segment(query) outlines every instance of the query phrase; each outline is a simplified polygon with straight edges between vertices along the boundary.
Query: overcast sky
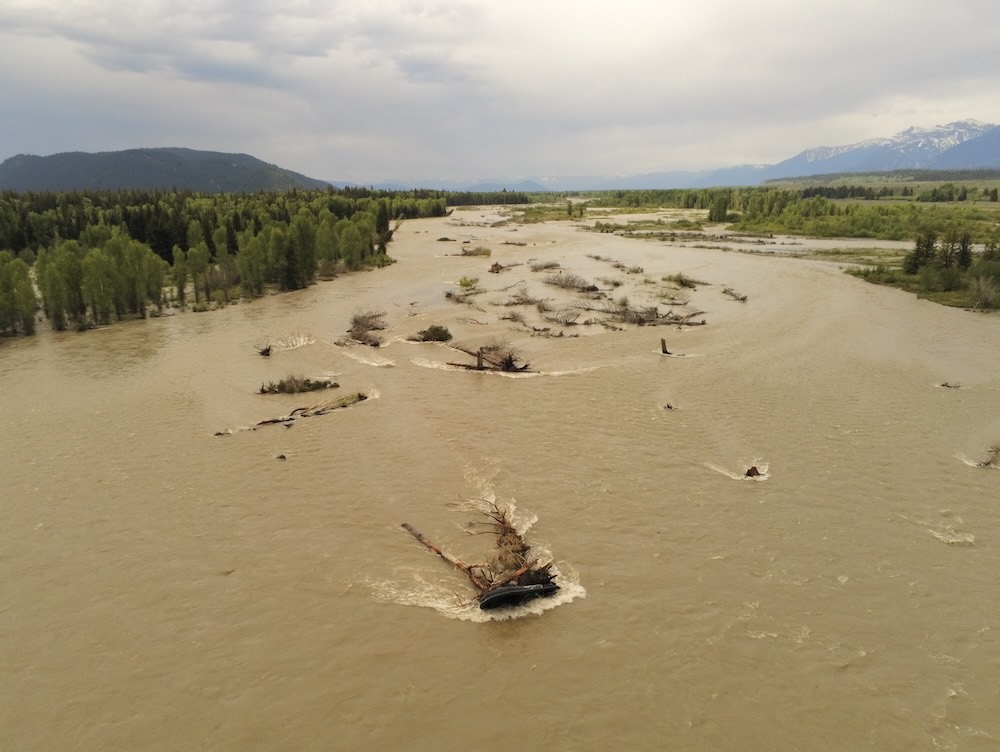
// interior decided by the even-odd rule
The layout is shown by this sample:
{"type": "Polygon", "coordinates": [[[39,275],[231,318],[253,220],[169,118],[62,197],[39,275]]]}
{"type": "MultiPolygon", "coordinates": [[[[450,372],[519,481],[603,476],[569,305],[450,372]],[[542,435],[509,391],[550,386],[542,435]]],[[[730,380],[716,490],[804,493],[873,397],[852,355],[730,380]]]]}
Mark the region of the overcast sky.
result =
{"type": "Polygon", "coordinates": [[[614,175],[777,162],[813,146],[833,146],[964,119],[1000,124],[1000,1],[987,0],[847,0],[815,4],[796,0],[216,0],[0,0],[0,160],[20,153],[35,154],[171,146],[248,154],[312,177],[366,184],[391,179],[614,175]]]}

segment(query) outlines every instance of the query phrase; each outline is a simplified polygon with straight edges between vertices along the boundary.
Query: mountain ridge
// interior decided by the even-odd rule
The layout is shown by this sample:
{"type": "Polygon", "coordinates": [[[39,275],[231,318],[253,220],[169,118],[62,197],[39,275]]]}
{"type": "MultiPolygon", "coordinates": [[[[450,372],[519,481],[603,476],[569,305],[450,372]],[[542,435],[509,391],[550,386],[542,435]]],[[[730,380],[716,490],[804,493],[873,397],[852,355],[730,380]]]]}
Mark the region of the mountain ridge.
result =
{"type": "MultiPolygon", "coordinates": [[[[885,172],[919,169],[943,170],[1000,168],[1000,126],[969,119],[927,128],[911,126],[890,137],[876,137],[846,145],[812,147],[774,164],[747,164],[711,170],[668,170],[637,174],[605,176],[598,175],[502,177],[461,180],[434,179],[389,181],[366,184],[372,188],[386,190],[432,189],[471,192],[512,191],[535,192],[558,192],[600,190],[641,190],[752,186],[775,180],[838,174],[885,172]]],[[[0,163],[0,189],[51,191],[94,189],[185,189],[207,193],[359,186],[358,181],[318,180],[269,164],[247,154],[200,151],[176,147],[91,153],[65,152],[45,157],[18,155],[0,163]]]]}

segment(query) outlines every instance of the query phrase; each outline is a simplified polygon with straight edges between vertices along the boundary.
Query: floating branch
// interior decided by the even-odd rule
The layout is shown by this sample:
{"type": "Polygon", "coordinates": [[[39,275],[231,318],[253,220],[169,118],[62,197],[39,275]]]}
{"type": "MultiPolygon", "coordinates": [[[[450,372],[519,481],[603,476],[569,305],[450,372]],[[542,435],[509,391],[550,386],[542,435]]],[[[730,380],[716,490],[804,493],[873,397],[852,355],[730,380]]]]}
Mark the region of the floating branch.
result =
{"type": "Polygon", "coordinates": [[[709,283],[689,277],[681,273],[676,274],[663,277],[663,281],[672,282],[680,287],[695,290],[698,285],[706,285],[709,283]]]}
{"type": "Polygon", "coordinates": [[[483,246],[477,246],[473,248],[463,248],[459,255],[465,257],[487,257],[491,256],[492,250],[483,246]]]}
{"type": "Polygon", "coordinates": [[[559,273],[547,275],[542,281],[548,284],[566,289],[570,289],[582,292],[597,292],[599,288],[578,275],[569,273],[565,274],[559,273]]]}
{"type": "Polygon", "coordinates": [[[272,347],[269,342],[262,348],[258,348],[260,347],[255,348],[260,355],[264,357],[269,357],[272,351],[272,347]]]}
{"type": "MultiPolygon", "coordinates": [[[[243,430],[249,430],[254,431],[261,427],[272,425],[283,425],[287,428],[291,427],[297,419],[324,415],[335,410],[345,408],[368,399],[366,394],[359,392],[311,407],[300,407],[293,410],[286,416],[261,421],[243,430]]],[[[213,435],[220,436],[231,434],[233,431],[218,431],[213,435]]]]}
{"type": "Polygon", "coordinates": [[[543,299],[530,296],[525,288],[520,288],[514,292],[511,296],[503,305],[508,306],[529,305],[537,305],[543,302],[543,299]]]}
{"type": "Polygon", "coordinates": [[[498,316],[499,320],[511,321],[526,326],[528,325],[526,318],[523,314],[517,311],[512,311],[498,316]]]}
{"type": "Polygon", "coordinates": [[[739,293],[732,289],[733,288],[725,287],[722,292],[730,297],[735,300],[741,302],[747,302],[747,296],[739,293]]]}
{"type": "Polygon", "coordinates": [[[543,319],[548,322],[565,326],[569,326],[576,325],[580,316],[582,315],[582,311],[570,309],[562,309],[550,313],[544,314],[543,319]]]}
{"type": "Polygon", "coordinates": [[[557,269],[560,267],[560,263],[556,261],[538,261],[530,263],[529,267],[533,272],[548,271],[553,269],[557,269]]]}

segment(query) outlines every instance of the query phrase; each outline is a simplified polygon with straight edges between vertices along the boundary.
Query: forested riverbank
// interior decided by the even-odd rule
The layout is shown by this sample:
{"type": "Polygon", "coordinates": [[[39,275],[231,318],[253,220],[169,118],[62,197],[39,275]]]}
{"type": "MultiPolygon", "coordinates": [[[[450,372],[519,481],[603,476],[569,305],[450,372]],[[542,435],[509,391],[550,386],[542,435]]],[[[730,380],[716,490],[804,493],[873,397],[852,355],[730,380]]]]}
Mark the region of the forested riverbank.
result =
{"type": "Polygon", "coordinates": [[[395,227],[404,219],[443,216],[451,205],[489,201],[528,201],[522,194],[458,194],[436,191],[385,192],[359,188],[332,190],[207,195],[189,192],[142,191],[0,194],[0,334],[33,334],[39,307],[54,329],[85,329],[129,317],[142,317],[172,307],[200,310],[262,295],[268,288],[280,291],[300,289],[319,279],[392,262],[386,251],[395,227]]]}
{"type": "Polygon", "coordinates": [[[525,222],[581,219],[611,210],[638,211],[654,207],[691,210],[693,218],[671,226],[642,227],[645,234],[701,233],[708,224],[746,233],[915,241],[914,249],[899,266],[883,263],[860,265],[852,270],[872,282],[896,286],[947,304],[990,310],[1000,303],[1000,208],[996,203],[996,186],[988,181],[981,184],[895,185],[845,185],[582,192],[574,195],[507,192],[463,193],[431,190],[391,191],[356,188],[277,192],[202,194],[186,191],[139,191],[0,194],[0,335],[32,334],[42,318],[55,330],[84,329],[176,309],[203,311],[274,291],[296,290],[336,275],[393,263],[387,248],[401,220],[445,216],[451,207],[489,204],[509,207],[510,217],[525,222]]]}

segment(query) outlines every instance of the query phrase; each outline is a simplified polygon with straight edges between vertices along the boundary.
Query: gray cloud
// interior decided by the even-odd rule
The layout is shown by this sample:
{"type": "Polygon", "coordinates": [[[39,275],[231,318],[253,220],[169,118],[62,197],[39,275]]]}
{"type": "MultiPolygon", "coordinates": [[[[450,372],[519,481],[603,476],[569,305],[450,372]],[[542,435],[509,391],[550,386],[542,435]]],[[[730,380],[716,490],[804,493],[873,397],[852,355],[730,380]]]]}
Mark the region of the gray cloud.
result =
{"type": "Polygon", "coordinates": [[[840,144],[970,117],[999,123],[1000,5],[961,0],[944,5],[926,0],[845,1],[821,6],[778,0],[661,4],[630,0],[601,4],[555,0],[498,4],[475,0],[399,1],[229,0],[112,4],[102,0],[15,0],[0,9],[0,61],[6,76],[0,95],[0,159],[21,152],[42,153],[167,145],[245,152],[316,177],[368,182],[392,178],[607,174],[777,161],[811,146],[840,144]]]}

